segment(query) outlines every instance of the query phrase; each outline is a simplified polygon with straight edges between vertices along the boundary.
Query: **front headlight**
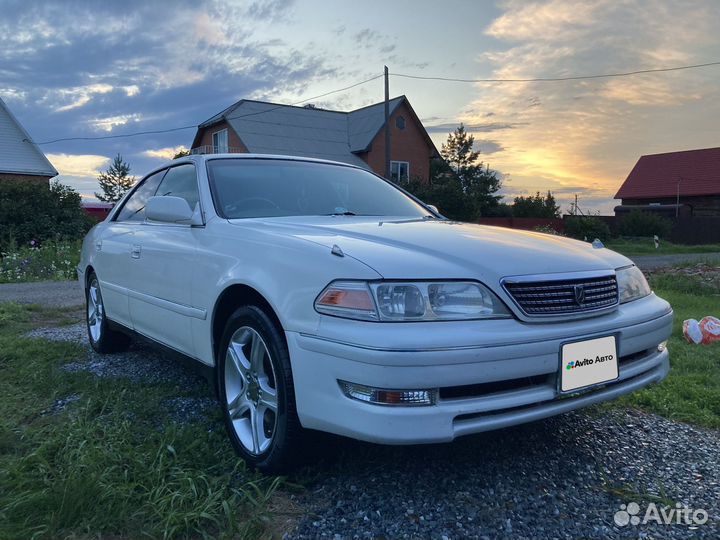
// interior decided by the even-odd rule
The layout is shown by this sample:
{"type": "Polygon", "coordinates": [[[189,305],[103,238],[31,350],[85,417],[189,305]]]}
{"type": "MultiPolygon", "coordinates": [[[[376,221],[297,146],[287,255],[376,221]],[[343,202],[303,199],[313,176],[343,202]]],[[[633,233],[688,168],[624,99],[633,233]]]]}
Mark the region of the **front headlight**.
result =
{"type": "Polygon", "coordinates": [[[511,317],[510,312],[494,293],[480,283],[471,281],[427,282],[368,282],[336,281],[327,286],[315,301],[315,309],[320,313],[353,319],[377,321],[405,321],[464,320],[511,317]]]}
{"type": "Polygon", "coordinates": [[[641,270],[634,265],[628,267],[617,269],[616,272],[619,295],[619,301],[621,304],[647,296],[651,293],[650,287],[641,270]]]}

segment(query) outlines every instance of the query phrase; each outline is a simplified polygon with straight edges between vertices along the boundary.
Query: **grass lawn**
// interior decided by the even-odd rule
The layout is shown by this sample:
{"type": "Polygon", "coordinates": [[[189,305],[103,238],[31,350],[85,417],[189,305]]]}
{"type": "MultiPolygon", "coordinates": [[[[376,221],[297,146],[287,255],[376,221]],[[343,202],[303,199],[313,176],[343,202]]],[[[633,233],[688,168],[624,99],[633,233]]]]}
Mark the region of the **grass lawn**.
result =
{"type": "MultiPolygon", "coordinates": [[[[278,522],[297,511],[284,492],[291,486],[276,478],[264,478],[246,469],[228,444],[218,411],[217,418],[178,425],[162,414],[164,399],[179,397],[205,397],[211,392],[208,388],[185,389],[173,384],[145,385],[122,379],[102,380],[85,373],[63,371],[59,367],[86,354],[80,345],[23,338],[29,328],[75,323],[81,314],[12,304],[0,304],[0,513],[0,538],[207,538],[257,538],[278,535],[278,522]],[[57,401],[71,396],[77,399],[57,411],[57,401]]],[[[720,343],[709,346],[687,345],[681,335],[682,319],[720,313],[720,282],[703,282],[692,276],[655,274],[650,278],[657,293],[671,302],[677,315],[670,345],[672,372],[665,382],[601,407],[637,407],[677,420],[711,428],[720,428],[720,343]]]]}
{"type": "Polygon", "coordinates": [[[709,283],[700,281],[697,277],[657,274],[650,277],[655,293],[672,303],[675,313],[673,332],[669,345],[671,360],[671,373],[663,383],[625,397],[619,403],[633,405],[654,412],[671,419],[719,429],[720,425],[720,342],[709,345],[692,345],[687,343],[682,335],[682,321],[691,318],[699,319],[707,315],[720,316],[720,282],[709,283]]]}
{"type": "MultiPolygon", "coordinates": [[[[85,354],[79,345],[19,337],[29,328],[75,322],[78,314],[71,318],[60,311],[0,303],[0,515],[0,538],[181,537],[201,538],[210,537],[254,538],[268,536],[268,509],[279,481],[249,472],[231,450],[218,415],[217,430],[208,431],[208,422],[179,425],[157,416],[162,399],[191,394],[171,384],[148,386],[123,380],[102,380],[85,373],[67,373],[58,367],[85,354]],[[79,398],[58,412],[51,411],[56,400],[75,395],[79,398]]],[[[195,390],[207,397],[210,389],[195,390]]]]}
{"type": "Polygon", "coordinates": [[[676,254],[711,253],[720,252],[720,244],[692,245],[686,245],[674,244],[661,239],[659,249],[656,249],[652,237],[645,239],[612,239],[604,243],[606,247],[627,256],[676,254]]]}

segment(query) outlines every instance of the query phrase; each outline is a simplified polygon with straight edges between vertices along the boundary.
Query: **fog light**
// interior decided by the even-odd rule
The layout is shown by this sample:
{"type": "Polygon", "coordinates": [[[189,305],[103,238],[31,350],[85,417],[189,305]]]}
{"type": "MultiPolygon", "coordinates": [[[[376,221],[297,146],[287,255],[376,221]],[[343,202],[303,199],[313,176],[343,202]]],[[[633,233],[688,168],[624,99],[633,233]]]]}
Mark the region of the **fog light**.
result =
{"type": "Polygon", "coordinates": [[[662,352],[666,350],[667,348],[667,341],[663,341],[657,345],[657,350],[660,352],[662,352]]]}
{"type": "Polygon", "coordinates": [[[338,381],[345,395],[349,397],[357,400],[380,405],[416,406],[429,405],[433,405],[436,400],[437,390],[433,389],[413,390],[393,390],[376,388],[344,381],[338,381]]]}

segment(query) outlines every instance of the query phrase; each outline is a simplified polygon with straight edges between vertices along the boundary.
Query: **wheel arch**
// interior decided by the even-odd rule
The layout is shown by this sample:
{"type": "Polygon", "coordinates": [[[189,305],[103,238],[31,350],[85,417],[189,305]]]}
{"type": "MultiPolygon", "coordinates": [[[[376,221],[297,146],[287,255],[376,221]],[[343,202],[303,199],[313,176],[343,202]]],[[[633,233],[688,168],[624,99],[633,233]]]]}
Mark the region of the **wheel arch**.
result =
{"type": "Polygon", "coordinates": [[[212,312],[211,331],[212,342],[211,343],[215,365],[217,365],[218,348],[222,337],[226,322],[232,313],[238,308],[245,305],[254,305],[262,309],[271,319],[277,326],[284,339],[284,331],[283,326],[275,310],[268,300],[257,289],[245,284],[236,283],[229,286],[223,290],[216,301],[212,312]]]}
{"type": "Polygon", "coordinates": [[[86,268],[85,269],[84,279],[85,283],[84,284],[86,289],[89,283],[89,279],[91,274],[95,274],[97,275],[92,264],[88,264],[86,268]]]}

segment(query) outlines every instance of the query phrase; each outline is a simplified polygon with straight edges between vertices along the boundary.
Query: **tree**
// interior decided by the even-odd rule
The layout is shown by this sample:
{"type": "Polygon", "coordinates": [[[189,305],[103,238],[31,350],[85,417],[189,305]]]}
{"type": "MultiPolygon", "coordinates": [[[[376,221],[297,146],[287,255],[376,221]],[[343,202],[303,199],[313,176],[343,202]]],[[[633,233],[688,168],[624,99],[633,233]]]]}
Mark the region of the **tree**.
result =
{"type": "Polygon", "coordinates": [[[125,193],[135,184],[136,177],[129,175],[130,170],[130,166],[122,157],[119,153],[114,159],[109,168],[98,176],[98,180],[102,193],[95,192],[95,195],[100,201],[105,202],[115,203],[120,200],[125,193]]]}
{"type": "Polygon", "coordinates": [[[539,191],[534,195],[525,197],[521,196],[515,197],[512,207],[512,212],[514,217],[545,218],[560,218],[560,207],[556,203],[555,199],[552,193],[548,190],[547,195],[542,196],[539,191]]]}
{"type": "Polygon", "coordinates": [[[173,157],[172,159],[176,159],[187,156],[191,155],[191,151],[189,149],[183,148],[177,152],[173,157]]]}
{"type": "Polygon", "coordinates": [[[447,142],[442,145],[441,154],[450,169],[456,176],[460,183],[463,192],[469,199],[473,208],[472,213],[472,219],[491,213],[494,208],[498,206],[501,196],[495,194],[501,187],[501,181],[498,177],[496,172],[492,171],[479,160],[480,152],[473,150],[474,142],[474,136],[467,133],[462,123],[454,132],[449,134],[447,142]]]}

